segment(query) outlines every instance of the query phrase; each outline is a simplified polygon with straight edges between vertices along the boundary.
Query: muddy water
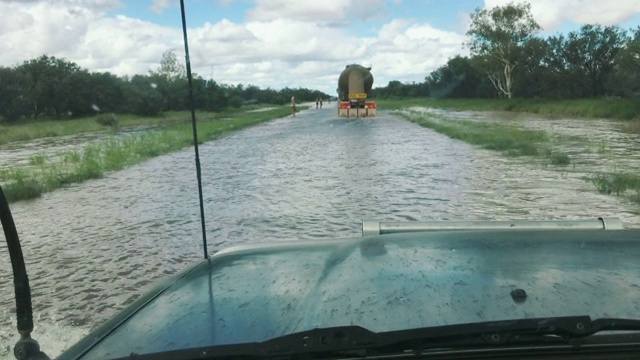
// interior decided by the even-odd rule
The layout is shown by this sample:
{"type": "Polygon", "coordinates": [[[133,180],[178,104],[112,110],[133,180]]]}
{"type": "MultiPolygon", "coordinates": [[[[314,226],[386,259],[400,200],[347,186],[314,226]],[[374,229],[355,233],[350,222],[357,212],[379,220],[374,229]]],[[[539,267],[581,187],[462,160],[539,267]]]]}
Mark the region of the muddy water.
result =
{"type": "Polygon", "coordinates": [[[629,131],[629,121],[620,120],[598,119],[546,118],[524,113],[452,111],[415,107],[408,110],[412,113],[427,114],[445,118],[499,123],[505,125],[543,131],[550,135],[552,140],[551,145],[554,151],[567,153],[571,159],[572,166],[562,169],[565,171],[587,175],[600,172],[612,172],[621,171],[635,173],[640,173],[640,137],[638,133],[629,131]]]}
{"type": "MultiPolygon", "coordinates": [[[[462,219],[575,219],[616,216],[628,227],[640,227],[639,206],[615,197],[598,194],[592,185],[582,180],[580,175],[606,167],[600,156],[638,168],[639,162],[626,152],[629,140],[617,127],[606,122],[591,127],[607,140],[612,151],[592,152],[575,167],[560,168],[523,158],[510,158],[451,139],[385,112],[375,119],[356,120],[336,119],[334,107],[309,111],[260,125],[201,146],[209,252],[238,243],[338,237],[358,237],[363,218],[388,221],[462,219]]],[[[40,199],[12,204],[31,279],[36,326],[34,336],[52,357],[141,295],[155,281],[178,271],[202,257],[193,153],[191,149],[156,158],[98,179],[46,194],[40,199]]],[[[12,281],[7,251],[1,246],[0,257],[0,357],[9,357],[6,346],[16,342],[12,281]]],[[[550,124],[540,119],[539,128],[550,124]]],[[[536,126],[534,122],[526,121],[526,126],[536,126]]]]}
{"type": "Polygon", "coordinates": [[[106,132],[100,133],[75,135],[43,138],[22,142],[15,142],[0,145],[0,170],[4,167],[29,165],[30,159],[34,156],[46,154],[49,157],[54,158],[56,154],[69,151],[80,151],[85,146],[89,144],[103,142],[114,136],[118,137],[123,136],[134,135],[151,129],[151,127],[135,127],[113,133],[106,132]]]}

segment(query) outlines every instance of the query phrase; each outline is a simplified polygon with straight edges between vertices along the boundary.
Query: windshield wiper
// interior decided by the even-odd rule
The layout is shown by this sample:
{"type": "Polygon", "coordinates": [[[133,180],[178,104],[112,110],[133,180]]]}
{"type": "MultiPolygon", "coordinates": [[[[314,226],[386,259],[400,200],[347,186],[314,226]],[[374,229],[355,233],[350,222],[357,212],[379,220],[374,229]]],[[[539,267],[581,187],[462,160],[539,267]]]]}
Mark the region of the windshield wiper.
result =
{"type": "Polygon", "coordinates": [[[335,357],[348,355],[355,356],[406,353],[417,353],[430,349],[450,349],[498,347],[507,345],[578,344],[576,340],[605,331],[640,331],[640,320],[628,319],[604,318],[593,320],[588,316],[523,319],[449,325],[376,333],[358,326],[348,326],[309,330],[279,337],[262,342],[215,346],[150,354],[134,354],[121,359],[197,359],[221,357],[254,357],[259,358],[312,356],[335,357]]]}

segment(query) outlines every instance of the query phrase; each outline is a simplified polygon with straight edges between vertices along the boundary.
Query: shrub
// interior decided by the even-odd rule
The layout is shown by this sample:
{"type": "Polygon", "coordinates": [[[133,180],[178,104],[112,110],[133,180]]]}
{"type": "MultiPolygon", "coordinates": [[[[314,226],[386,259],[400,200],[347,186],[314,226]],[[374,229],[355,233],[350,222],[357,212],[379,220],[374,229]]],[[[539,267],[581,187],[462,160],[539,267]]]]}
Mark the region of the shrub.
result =
{"type": "Polygon", "coordinates": [[[105,113],[98,115],[96,119],[97,123],[103,126],[112,127],[117,127],[118,123],[118,119],[114,113],[105,113]]]}
{"type": "Polygon", "coordinates": [[[568,165],[570,164],[570,160],[569,156],[565,153],[552,153],[550,156],[551,164],[554,165],[568,165]]]}

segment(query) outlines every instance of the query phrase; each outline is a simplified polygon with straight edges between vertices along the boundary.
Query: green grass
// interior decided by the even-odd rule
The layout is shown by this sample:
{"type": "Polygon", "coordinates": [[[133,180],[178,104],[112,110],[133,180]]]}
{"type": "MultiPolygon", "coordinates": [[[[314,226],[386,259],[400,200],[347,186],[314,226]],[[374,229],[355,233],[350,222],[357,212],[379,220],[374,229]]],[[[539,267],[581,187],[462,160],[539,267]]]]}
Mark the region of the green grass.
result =
{"type": "Polygon", "coordinates": [[[605,194],[614,194],[618,196],[626,196],[635,202],[640,203],[640,176],[629,173],[619,173],[603,174],[601,173],[584,179],[594,184],[600,193],[605,194]]]}
{"type": "MultiPolygon", "coordinates": [[[[405,118],[422,126],[427,127],[444,134],[452,138],[464,141],[488,149],[500,151],[508,155],[518,155],[537,156],[546,158],[551,165],[565,166],[571,164],[571,159],[567,153],[551,151],[551,140],[546,133],[532,130],[523,129],[507,125],[446,118],[427,114],[423,115],[410,115],[403,113],[405,118]]],[[[584,179],[594,184],[600,193],[627,197],[636,203],[640,203],[640,175],[628,173],[620,173],[604,174],[600,173],[584,179]]],[[[602,156],[610,151],[610,144],[602,140],[597,143],[595,151],[602,156]]]]}
{"type": "Polygon", "coordinates": [[[405,118],[424,127],[430,128],[449,137],[467,142],[481,147],[486,149],[499,151],[510,156],[537,156],[541,154],[539,150],[543,144],[549,141],[548,136],[542,131],[528,130],[515,127],[483,122],[479,122],[462,120],[455,120],[429,115],[409,115],[403,114],[405,118]]]}
{"type": "Polygon", "coordinates": [[[593,118],[605,118],[631,120],[640,120],[640,102],[635,99],[611,98],[597,98],[564,100],[542,99],[450,99],[415,98],[413,99],[387,99],[377,100],[379,109],[398,109],[416,106],[460,110],[485,111],[502,111],[532,113],[552,117],[593,118]]]}
{"type": "Polygon", "coordinates": [[[640,134],[640,120],[633,120],[635,121],[631,121],[624,126],[623,131],[634,134],[640,134]]]}
{"type": "MultiPolygon", "coordinates": [[[[7,168],[0,170],[0,182],[9,201],[16,201],[34,198],[69,184],[102,177],[107,172],[119,170],[127,166],[139,163],[150,158],[172,152],[193,145],[191,123],[185,123],[165,127],[137,135],[113,137],[102,143],[89,144],[79,151],[67,151],[51,156],[43,153],[30,157],[28,166],[7,168]]],[[[219,121],[204,121],[198,123],[198,139],[200,143],[214,139],[224,135],[259,123],[289,115],[291,110],[287,107],[279,107],[271,110],[260,112],[237,112],[225,113],[229,120],[219,121]]]]}
{"type": "Polygon", "coordinates": [[[570,164],[570,160],[569,156],[565,153],[551,152],[548,156],[552,165],[558,165],[565,166],[570,164]]]}
{"type": "MultiPolygon", "coordinates": [[[[191,115],[189,111],[170,111],[155,117],[143,117],[124,114],[115,116],[116,120],[101,124],[97,121],[102,115],[69,120],[52,120],[24,121],[9,125],[0,124],[0,145],[12,142],[31,140],[49,137],[64,136],[85,133],[108,132],[125,128],[148,127],[162,127],[191,122],[191,115]]],[[[261,105],[252,105],[217,113],[197,111],[196,116],[199,122],[207,122],[235,116],[242,113],[259,108],[261,105]]]]}
{"type": "Polygon", "coordinates": [[[11,179],[6,183],[2,187],[6,197],[9,202],[18,200],[38,197],[45,191],[43,185],[29,173],[26,169],[18,168],[12,168],[8,169],[4,169],[0,171],[0,178],[11,179]]]}

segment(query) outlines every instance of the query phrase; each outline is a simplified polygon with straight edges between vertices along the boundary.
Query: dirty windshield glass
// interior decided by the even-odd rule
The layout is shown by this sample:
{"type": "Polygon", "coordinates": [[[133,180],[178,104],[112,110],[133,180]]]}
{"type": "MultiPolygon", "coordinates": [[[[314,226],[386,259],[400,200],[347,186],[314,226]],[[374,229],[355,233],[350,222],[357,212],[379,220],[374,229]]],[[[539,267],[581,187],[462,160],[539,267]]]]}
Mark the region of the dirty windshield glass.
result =
{"type": "MultiPolygon", "coordinates": [[[[640,229],[640,8],[633,2],[584,1],[580,6],[568,0],[550,2],[346,0],[311,2],[293,0],[217,1],[184,0],[190,55],[185,54],[180,2],[155,0],[2,0],[0,12],[0,184],[10,204],[20,238],[31,287],[35,326],[32,335],[50,357],[59,355],[153,289],[154,285],[233,245],[331,242],[326,248],[280,250],[231,258],[199,274],[202,287],[186,284],[179,289],[223,289],[221,299],[194,291],[193,303],[216,304],[228,313],[210,319],[220,331],[229,331],[229,342],[255,341],[290,332],[337,325],[371,326],[373,331],[488,320],[539,316],[588,315],[604,317],[637,317],[640,271],[631,266],[638,249],[628,236],[611,242],[605,235],[508,238],[434,236],[429,242],[397,238],[362,247],[362,222],[556,220],[601,222],[598,218],[617,219],[624,229],[640,229]],[[510,294],[523,284],[538,291],[527,298],[547,303],[523,313],[510,294]],[[344,298],[352,300],[321,316],[313,310],[344,298]],[[503,294],[510,300],[507,312],[490,307],[503,294]],[[364,312],[370,304],[389,308],[387,315],[364,312]],[[242,339],[229,330],[248,331],[265,336],[242,339]],[[197,122],[198,160],[194,151],[192,120],[197,122]],[[440,309],[431,323],[419,309],[440,309]],[[197,163],[201,174],[202,209],[200,213],[197,163]],[[469,304],[486,304],[483,311],[466,311],[469,304]],[[461,274],[473,274],[477,282],[461,280],[461,274]],[[558,299],[582,300],[570,307],[558,299]]],[[[18,338],[12,269],[8,251],[1,245],[0,258],[0,358],[10,358],[18,338]]],[[[168,295],[141,312],[151,320],[162,319],[153,310],[179,304],[168,295]]]]}

